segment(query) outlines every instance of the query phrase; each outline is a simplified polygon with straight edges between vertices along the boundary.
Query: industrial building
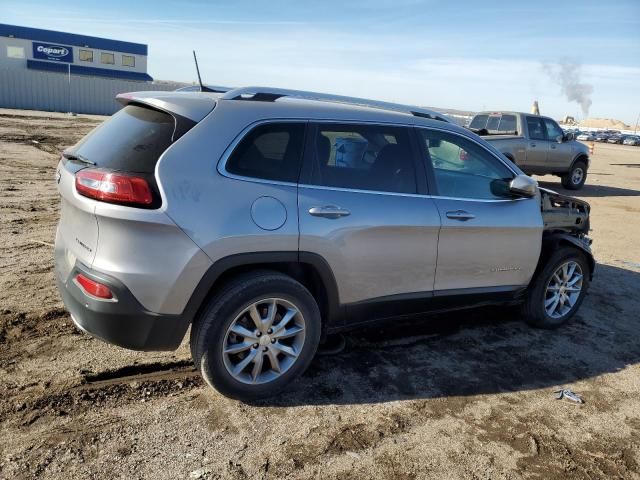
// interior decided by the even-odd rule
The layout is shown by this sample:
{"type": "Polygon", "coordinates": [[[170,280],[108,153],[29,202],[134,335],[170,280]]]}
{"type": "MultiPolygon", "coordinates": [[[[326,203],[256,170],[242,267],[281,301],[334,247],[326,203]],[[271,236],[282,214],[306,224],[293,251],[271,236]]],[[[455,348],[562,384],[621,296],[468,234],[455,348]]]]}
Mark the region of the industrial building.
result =
{"type": "Polygon", "coordinates": [[[0,24],[0,107],[95,114],[113,114],[120,106],[115,100],[116,94],[129,91],[150,90],[167,90],[167,86],[152,84],[153,79],[147,72],[148,46],[142,44],[83,35],[4,24],[0,24]]]}

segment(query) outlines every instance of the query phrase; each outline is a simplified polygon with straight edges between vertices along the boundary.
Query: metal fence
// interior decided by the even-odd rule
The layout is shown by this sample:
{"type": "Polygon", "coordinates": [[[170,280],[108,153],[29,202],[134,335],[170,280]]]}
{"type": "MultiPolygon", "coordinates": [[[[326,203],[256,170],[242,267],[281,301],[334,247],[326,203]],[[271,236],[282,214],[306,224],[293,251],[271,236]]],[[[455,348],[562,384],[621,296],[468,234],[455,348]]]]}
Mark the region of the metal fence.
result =
{"type": "Polygon", "coordinates": [[[107,115],[112,114],[122,106],[114,99],[118,93],[146,90],[172,90],[172,86],[157,84],[87,76],[71,75],[69,79],[68,74],[11,69],[0,69],[0,108],[9,108],[107,115]]]}

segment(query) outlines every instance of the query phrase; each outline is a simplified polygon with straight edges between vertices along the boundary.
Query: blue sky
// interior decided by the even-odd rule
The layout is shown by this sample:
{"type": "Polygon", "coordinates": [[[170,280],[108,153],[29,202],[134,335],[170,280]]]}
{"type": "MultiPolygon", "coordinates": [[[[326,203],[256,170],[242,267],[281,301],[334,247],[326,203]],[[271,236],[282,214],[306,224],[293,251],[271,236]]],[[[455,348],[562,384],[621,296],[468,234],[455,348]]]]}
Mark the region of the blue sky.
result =
{"type": "Polygon", "coordinates": [[[74,32],[149,44],[149,72],[154,78],[189,82],[196,79],[190,50],[197,49],[204,81],[222,86],[263,85],[314,90],[429,106],[476,110],[485,109],[529,110],[533,100],[538,99],[543,114],[584,116],[578,103],[569,101],[547,70],[558,72],[560,63],[578,64],[579,82],[592,85],[590,117],[614,117],[634,124],[640,112],[640,1],[490,1],[371,0],[310,2],[281,0],[220,2],[193,0],[156,0],[152,2],[67,0],[55,4],[28,0],[0,0],[0,22],[74,32]]]}

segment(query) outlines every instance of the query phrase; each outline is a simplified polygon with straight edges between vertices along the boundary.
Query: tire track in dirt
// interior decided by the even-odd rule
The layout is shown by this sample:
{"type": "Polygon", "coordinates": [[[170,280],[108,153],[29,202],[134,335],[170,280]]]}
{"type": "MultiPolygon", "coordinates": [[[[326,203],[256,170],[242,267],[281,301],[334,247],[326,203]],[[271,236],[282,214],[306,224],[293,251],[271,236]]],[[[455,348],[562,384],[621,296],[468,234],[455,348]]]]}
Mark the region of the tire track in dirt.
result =
{"type": "Polygon", "coordinates": [[[198,372],[190,361],[178,361],[176,362],[132,365],[93,374],[89,373],[84,375],[79,383],[68,385],[61,384],[48,386],[44,391],[36,391],[37,386],[24,388],[9,401],[4,403],[0,413],[0,422],[6,421],[13,415],[13,422],[23,427],[31,425],[42,417],[76,415],[97,407],[115,407],[138,401],[145,402],[158,398],[186,392],[203,384],[198,372]]]}

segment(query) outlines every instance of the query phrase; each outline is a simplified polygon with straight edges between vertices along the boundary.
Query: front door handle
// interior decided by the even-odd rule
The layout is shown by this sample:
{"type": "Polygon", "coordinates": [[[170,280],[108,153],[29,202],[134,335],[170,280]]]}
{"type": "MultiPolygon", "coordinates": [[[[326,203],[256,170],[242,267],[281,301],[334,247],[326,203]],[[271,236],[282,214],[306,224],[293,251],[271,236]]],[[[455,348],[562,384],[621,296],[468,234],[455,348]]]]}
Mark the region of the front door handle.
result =
{"type": "Polygon", "coordinates": [[[330,206],[313,207],[308,210],[308,213],[313,216],[327,218],[332,219],[336,219],[342,217],[349,216],[350,212],[337,206],[329,205],[330,206]]]}
{"type": "Polygon", "coordinates": [[[532,147],[536,147],[536,143],[531,142],[530,145],[532,147]]]}
{"type": "Polygon", "coordinates": [[[462,210],[458,210],[456,211],[451,211],[446,213],[447,218],[461,221],[465,221],[476,218],[474,217],[476,216],[468,212],[462,210]]]}

